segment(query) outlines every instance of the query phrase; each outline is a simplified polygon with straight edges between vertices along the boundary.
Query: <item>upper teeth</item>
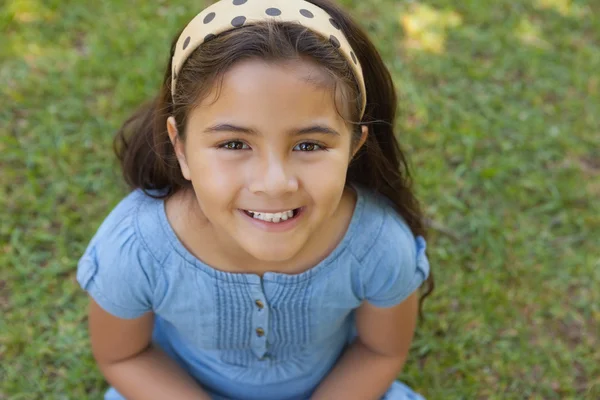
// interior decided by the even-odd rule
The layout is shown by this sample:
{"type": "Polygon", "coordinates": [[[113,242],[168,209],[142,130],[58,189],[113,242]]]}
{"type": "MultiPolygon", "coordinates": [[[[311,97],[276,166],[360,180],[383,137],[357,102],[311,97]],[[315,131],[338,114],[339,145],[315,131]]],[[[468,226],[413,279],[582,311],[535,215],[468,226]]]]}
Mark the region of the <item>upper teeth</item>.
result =
{"type": "Polygon", "coordinates": [[[252,211],[248,210],[248,211],[254,218],[262,220],[269,222],[273,222],[277,223],[283,220],[284,221],[288,219],[293,217],[293,210],[277,213],[264,213],[252,211]]]}

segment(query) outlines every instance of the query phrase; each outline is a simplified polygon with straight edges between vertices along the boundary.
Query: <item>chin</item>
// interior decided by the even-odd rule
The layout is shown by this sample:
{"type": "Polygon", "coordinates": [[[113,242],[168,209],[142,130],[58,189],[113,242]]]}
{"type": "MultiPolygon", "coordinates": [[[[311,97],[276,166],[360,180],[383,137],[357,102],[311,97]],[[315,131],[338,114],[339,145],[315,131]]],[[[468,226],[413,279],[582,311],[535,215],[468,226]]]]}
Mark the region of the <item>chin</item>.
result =
{"type": "Polygon", "coordinates": [[[296,246],[292,246],[288,243],[281,243],[281,247],[273,243],[266,243],[266,246],[264,242],[256,246],[244,246],[249,254],[256,259],[264,262],[275,263],[288,261],[296,256],[299,250],[296,246]]]}

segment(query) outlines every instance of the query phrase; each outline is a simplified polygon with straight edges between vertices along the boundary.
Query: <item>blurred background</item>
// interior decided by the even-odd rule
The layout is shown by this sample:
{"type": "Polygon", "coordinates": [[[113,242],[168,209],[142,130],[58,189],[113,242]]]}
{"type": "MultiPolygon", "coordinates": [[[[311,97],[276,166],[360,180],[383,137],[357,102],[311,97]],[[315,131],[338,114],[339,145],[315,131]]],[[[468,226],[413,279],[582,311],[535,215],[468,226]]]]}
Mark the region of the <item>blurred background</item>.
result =
{"type": "MultiPolygon", "coordinates": [[[[371,34],[395,78],[400,98],[399,139],[411,158],[416,187],[430,221],[429,255],[438,287],[425,303],[425,319],[419,328],[409,360],[400,378],[430,399],[600,399],[600,0],[369,0],[340,0],[371,34]]],[[[99,399],[106,386],[92,359],[86,331],[86,297],[75,282],[76,263],[103,218],[126,193],[112,150],[113,133],[137,105],[155,95],[166,64],[170,39],[209,1],[161,0],[1,0],[0,5],[0,209],[0,399],[99,399]]]]}

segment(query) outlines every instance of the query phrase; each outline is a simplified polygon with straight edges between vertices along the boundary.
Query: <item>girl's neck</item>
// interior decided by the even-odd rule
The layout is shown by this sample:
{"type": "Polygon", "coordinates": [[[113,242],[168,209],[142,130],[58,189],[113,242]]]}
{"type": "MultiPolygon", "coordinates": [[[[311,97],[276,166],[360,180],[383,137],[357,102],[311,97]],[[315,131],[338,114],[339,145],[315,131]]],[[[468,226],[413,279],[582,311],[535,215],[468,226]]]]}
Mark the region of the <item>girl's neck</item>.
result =
{"type": "Polygon", "coordinates": [[[165,208],[168,220],[177,237],[190,253],[202,262],[210,267],[224,272],[257,274],[261,276],[266,272],[273,272],[291,274],[299,274],[313,267],[328,256],[342,240],[351,220],[356,202],[356,193],[348,187],[344,192],[339,205],[332,218],[315,233],[303,249],[294,257],[284,262],[271,263],[256,259],[239,247],[229,236],[225,235],[212,225],[202,213],[192,191],[180,191],[166,201],[165,208]]]}

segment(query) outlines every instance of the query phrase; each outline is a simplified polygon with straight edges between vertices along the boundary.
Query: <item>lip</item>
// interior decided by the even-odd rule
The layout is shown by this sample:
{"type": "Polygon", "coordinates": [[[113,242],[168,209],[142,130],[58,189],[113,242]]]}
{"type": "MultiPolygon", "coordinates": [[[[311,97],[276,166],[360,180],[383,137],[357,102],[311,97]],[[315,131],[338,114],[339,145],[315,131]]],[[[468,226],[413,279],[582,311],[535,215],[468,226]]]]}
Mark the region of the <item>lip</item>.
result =
{"type": "MultiPolygon", "coordinates": [[[[250,216],[246,214],[244,210],[238,208],[238,211],[242,217],[246,219],[251,223],[257,228],[264,231],[269,232],[285,232],[291,230],[296,227],[305,214],[305,207],[300,207],[298,213],[291,219],[277,223],[269,222],[257,219],[250,216]]],[[[259,211],[257,210],[251,210],[254,211],[259,211]]]]}

